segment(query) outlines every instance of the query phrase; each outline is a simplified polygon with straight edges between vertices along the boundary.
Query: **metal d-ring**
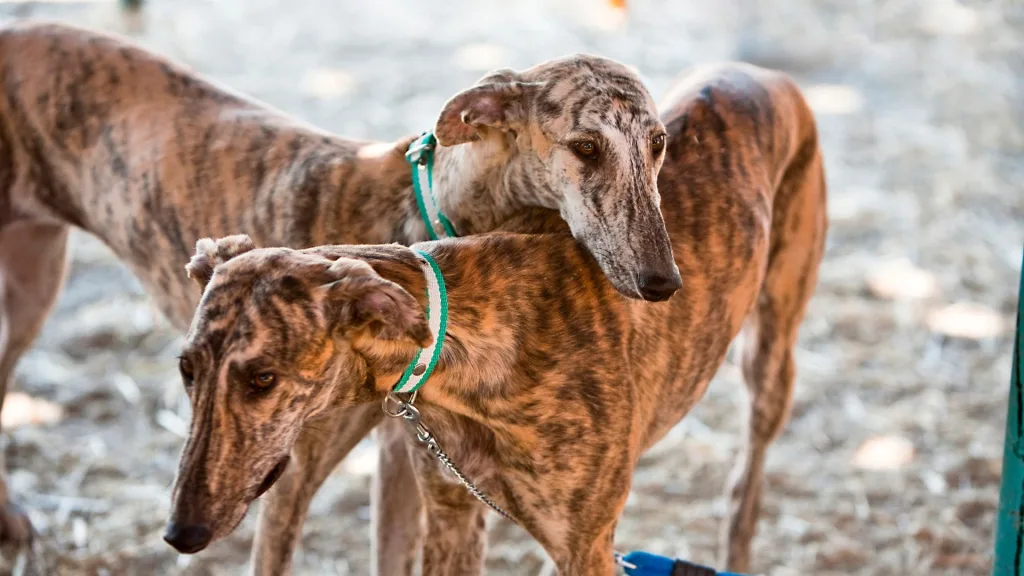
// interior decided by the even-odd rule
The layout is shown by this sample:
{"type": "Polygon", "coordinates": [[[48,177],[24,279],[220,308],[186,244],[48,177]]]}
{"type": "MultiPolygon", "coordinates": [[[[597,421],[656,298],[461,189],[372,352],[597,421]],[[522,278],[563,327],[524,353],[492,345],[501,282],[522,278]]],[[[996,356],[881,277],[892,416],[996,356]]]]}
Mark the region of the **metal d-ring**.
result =
{"type": "Polygon", "coordinates": [[[418,391],[414,391],[410,397],[408,402],[402,401],[394,391],[389,391],[384,398],[382,402],[382,409],[386,416],[393,418],[406,417],[413,411],[418,417],[418,411],[412,405],[416,398],[418,391]],[[395,410],[390,409],[391,405],[395,407],[395,410]]]}

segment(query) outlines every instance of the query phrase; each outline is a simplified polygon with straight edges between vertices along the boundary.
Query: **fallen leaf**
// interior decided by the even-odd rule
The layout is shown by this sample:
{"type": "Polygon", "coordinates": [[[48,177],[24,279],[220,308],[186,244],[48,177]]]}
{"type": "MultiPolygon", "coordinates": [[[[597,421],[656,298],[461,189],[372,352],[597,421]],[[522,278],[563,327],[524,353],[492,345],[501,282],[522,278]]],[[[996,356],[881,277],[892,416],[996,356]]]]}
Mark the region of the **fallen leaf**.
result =
{"type": "Polygon", "coordinates": [[[992,309],[979,304],[967,302],[959,302],[931,313],[926,322],[933,332],[950,337],[977,340],[995,337],[1001,334],[1006,328],[1006,323],[1001,315],[992,309]]]}
{"type": "Polygon", "coordinates": [[[935,295],[938,291],[938,283],[934,275],[918,267],[905,258],[895,260],[883,263],[872,270],[866,277],[866,281],[869,292],[876,298],[886,300],[916,300],[925,299],[935,295]]]}
{"type": "Polygon", "coordinates": [[[26,425],[52,424],[60,421],[63,416],[63,409],[60,405],[19,392],[9,392],[4,400],[2,410],[0,410],[0,425],[3,429],[7,430],[26,425]]]}
{"type": "Polygon", "coordinates": [[[895,470],[901,468],[913,460],[915,453],[914,445],[907,439],[900,436],[888,435],[869,438],[858,448],[853,457],[853,464],[858,468],[870,470],[895,470]]]}

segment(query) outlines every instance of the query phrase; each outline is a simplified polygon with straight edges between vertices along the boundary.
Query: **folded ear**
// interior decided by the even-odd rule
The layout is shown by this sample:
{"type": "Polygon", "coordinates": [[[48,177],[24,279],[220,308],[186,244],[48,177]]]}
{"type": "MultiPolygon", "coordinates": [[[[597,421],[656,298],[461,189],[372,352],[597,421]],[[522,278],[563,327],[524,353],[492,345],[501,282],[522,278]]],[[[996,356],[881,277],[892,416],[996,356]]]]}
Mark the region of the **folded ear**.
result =
{"type": "MultiPolygon", "coordinates": [[[[398,284],[381,278],[366,263],[358,262],[371,271],[367,275],[361,266],[353,266],[343,278],[325,286],[328,317],[332,319],[336,329],[350,335],[366,330],[371,337],[388,340],[409,339],[422,348],[430,344],[432,337],[423,310],[413,297],[398,284]]],[[[340,260],[332,268],[339,265],[340,260]]]]}
{"type": "Polygon", "coordinates": [[[227,236],[215,241],[210,238],[202,238],[196,242],[196,253],[185,267],[188,276],[197,282],[201,289],[205,289],[211,278],[215,267],[239,255],[254,249],[255,245],[247,235],[242,234],[238,235],[227,236]]]}
{"type": "Polygon", "coordinates": [[[481,130],[489,128],[507,131],[525,123],[528,108],[524,99],[528,92],[541,84],[521,81],[517,73],[509,69],[499,69],[491,72],[472,87],[457,94],[446,102],[435,125],[434,134],[441,146],[450,146],[478,140],[481,130]]]}

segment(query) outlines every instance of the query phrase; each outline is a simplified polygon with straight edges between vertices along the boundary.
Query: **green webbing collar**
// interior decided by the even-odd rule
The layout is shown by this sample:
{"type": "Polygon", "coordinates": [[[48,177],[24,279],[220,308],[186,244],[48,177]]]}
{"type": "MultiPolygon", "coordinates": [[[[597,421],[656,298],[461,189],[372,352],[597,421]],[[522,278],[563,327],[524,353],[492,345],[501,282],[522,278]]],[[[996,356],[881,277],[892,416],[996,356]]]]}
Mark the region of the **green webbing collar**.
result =
{"type": "Polygon", "coordinates": [[[445,215],[441,212],[440,207],[433,193],[432,177],[434,158],[434,153],[437,143],[434,133],[427,131],[419,138],[411,143],[405,157],[412,170],[413,188],[420,214],[426,227],[430,240],[436,240],[443,238],[457,237],[454,227],[445,215]]]}
{"type": "Polygon", "coordinates": [[[440,356],[447,330],[448,310],[447,293],[443,276],[437,264],[430,255],[417,250],[427,282],[427,294],[428,304],[426,310],[427,319],[433,338],[431,345],[426,348],[421,349],[409,365],[398,382],[391,391],[395,393],[413,393],[427,380],[434,370],[440,356]]]}

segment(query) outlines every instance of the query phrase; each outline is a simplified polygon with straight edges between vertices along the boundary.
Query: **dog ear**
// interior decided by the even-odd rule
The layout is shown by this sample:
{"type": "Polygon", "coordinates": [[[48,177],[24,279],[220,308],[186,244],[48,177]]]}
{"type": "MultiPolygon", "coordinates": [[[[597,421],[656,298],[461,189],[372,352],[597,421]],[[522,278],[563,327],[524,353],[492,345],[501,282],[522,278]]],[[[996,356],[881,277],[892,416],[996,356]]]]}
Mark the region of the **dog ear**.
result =
{"type": "Polygon", "coordinates": [[[196,242],[196,253],[185,267],[188,276],[197,282],[201,289],[205,289],[211,278],[215,267],[239,255],[254,249],[255,245],[247,235],[242,234],[225,237],[215,241],[210,238],[202,238],[196,242]]]}
{"type": "Polygon", "coordinates": [[[525,123],[527,110],[524,96],[540,84],[521,81],[515,71],[508,69],[499,69],[489,73],[474,86],[457,94],[446,102],[435,124],[434,134],[441,146],[450,146],[470,142],[480,138],[480,130],[490,128],[506,131],[525,123]]]}
{"type": "Polygon", "coordinates": [[[333,263],[329,271],[339,279],[325,286],[328,317],[332,319],[337,329],[351,336],[363,332],[374,338],[389,340],[408,339],[423,348],[433,340],[422,308],[408,292],[397,284],[381,277],[365,262],[347,259],[339,259],[333,263]]]}

